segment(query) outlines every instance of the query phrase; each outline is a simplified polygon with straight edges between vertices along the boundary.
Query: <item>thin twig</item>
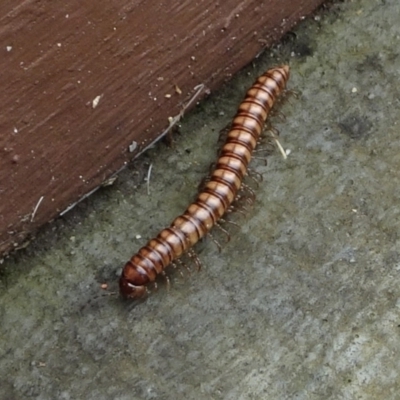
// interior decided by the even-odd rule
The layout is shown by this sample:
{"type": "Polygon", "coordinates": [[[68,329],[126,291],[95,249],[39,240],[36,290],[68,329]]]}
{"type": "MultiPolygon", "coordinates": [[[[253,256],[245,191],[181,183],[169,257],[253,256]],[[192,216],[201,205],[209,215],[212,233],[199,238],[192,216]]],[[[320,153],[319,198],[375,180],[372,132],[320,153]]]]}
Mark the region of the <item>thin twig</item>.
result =
{"type": "Polygon", "coordinates": [[[276,138],[274,138],[275,141],[277,146],[281,153],[284,159],[287,159],[287,155],[285,151],[281,145],[278,139],[276,138]]]}
{"type": "MultiPolygon", "coordinates": [[[[167,134],[172,128],[183,116],[185,112],[188,108],[199,96],[201,92],[205,87],[204,83],[198,85],[193,88],[197,91],[194,94],[178,114],[174,117],[168,117],[169,124],[167,128],[154,140],[148,145],[140,149],[134,156],[137,157],[148,149],[153,146],[167,134]]],[[[132,150],[134,151],[137,146],[132,150]]]]}
{"type": "Polygon", "coordinates": [[[200,94],[201,93],[205,86],[204,84],[200,84],[194,87],[196,91],[189,101],[185,104],[180,112],[176,116],[172,117],[169,118],[169,126],[164,130],[160,136],[161,137],[162,137],[168,133],[177,122],[179,122],[184,115],[185,112],[197,98],[200,94]]]}
{"type": "Polygon", "coordinates": [[[34,209],[32,213],[30,222],[33,222],[33,220],[40,205],[44,198],[44,196],[41,196],[34,209]]]}
{"type": "Polygon", "coordinates": [[[281,145],[277,137],[272,130],[269,130],[270,133],[276,144],[284,159],[287,159],[287,155],[286,152],[281,145]]]}
{"type": "Polygon", "coordinates": [[[147,178],[146,177],[147,183],[147,195],[150,195],[150,180],[152,168],[153,164],[150,164],[148,171],[147,178]]]}

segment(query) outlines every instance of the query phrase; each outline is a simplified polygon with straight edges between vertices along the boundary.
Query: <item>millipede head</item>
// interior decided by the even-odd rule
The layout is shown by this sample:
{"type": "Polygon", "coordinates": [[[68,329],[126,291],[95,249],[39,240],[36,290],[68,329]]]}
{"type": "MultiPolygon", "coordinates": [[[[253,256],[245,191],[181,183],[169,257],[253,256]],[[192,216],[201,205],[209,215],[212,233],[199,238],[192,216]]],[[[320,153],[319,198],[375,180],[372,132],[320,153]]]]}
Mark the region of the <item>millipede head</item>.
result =
{"type": "Polygon", "coordinates": [[[121,275],[119,282],[120,291],[121,295],[125,298],[133,299],[137,299],[143,297],[147,294],[146,286],[151,280],[149,276],[144,269],[139,266],[132,263],[132,261],[128,261],[125,266],[121,275]]]}
{"type": "Polygon", "coordinates": [[[130,299],[139,299],[144,297],[147,293],[147,291],[146,286],[141,285],[137,286],[130,283],[123,277],[121,277],[119,281],[120,294],[121,294],[123,298],[130,299]]]}

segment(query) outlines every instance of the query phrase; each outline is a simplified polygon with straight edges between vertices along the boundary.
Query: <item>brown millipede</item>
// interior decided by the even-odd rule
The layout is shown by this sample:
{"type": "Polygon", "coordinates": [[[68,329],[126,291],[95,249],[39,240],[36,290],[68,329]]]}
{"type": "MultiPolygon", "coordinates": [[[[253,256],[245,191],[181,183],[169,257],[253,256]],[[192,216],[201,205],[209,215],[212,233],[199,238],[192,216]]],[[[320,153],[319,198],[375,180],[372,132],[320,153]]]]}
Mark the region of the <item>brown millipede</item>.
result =
{"type": "Polygon", "coordinates": [[[242,180],[247,172],[247,168],[267,117],[276,99],[285,88],[289,77],[289,68],[286,64],[269,70],[259,77],[254,84],[247,92],[245,98],[239,107],[217,161],[209,179],[195,201],[191,204],[183,214],[174,219],[170,226],[159,233],[157,237],[152,239],[143,247],[125,264],[119,281],[120,291],[123,297],[130,298],[141,298],[147,291],[146,286],[157,278],[163,272],[166,267],[197,243],[201,238],[205,236],[223,215],[234,200],[242,184],[242,180]]]}

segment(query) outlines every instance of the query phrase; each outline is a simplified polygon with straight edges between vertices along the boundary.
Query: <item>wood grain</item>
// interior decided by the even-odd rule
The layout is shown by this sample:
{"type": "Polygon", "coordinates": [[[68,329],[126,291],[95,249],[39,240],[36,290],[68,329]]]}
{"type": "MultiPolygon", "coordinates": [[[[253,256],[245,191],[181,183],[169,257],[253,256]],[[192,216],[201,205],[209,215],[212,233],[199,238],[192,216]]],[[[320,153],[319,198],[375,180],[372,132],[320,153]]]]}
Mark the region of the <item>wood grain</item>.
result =
{"type": "Polygon", "coordinates": [[[274,43],[299,20],[321,4],[323,0],[306,0],[295,2],[288,0],[250,1],[228,0],[221,2],[212,0],[171,2],[167,1],[79,1],[59,2],[31,0],[4,0],[0,6],[0,84],[2,89],[0,101],[0,256],[21,245],[28,235],[92,191],[155,140],[168,127],[168,118],[178,114],[184,101],[193,96],[195,86],[202,83],[212,91],[255,57],[263,47],[274,43]],[[128,151],[132,142],[137,144],[134,152],[128,151]],[[175,84],[183,92],[179,95],[176,91],[175,84]]]}

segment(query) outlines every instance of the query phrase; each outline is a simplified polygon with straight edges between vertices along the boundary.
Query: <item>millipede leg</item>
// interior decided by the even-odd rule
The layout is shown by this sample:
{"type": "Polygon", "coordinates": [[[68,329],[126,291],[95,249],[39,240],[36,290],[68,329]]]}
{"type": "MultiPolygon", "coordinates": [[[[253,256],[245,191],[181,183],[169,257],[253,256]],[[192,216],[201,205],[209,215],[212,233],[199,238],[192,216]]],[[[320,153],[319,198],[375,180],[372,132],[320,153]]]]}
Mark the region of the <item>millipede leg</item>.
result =
{"type": "MultiPolygon", "coordinates": [[[[231,237],[228,231],[224,229],[221,225],[222,224],[216,223],[215,226],[216,227],[221,230],[225,235],[226,233],[227,239],[227,241],[230,241],[231,237]]],[[[222,219],[219,220],[222,222],[232,222],[230,221],[226,221],[222,219]]]]}
{"type": "Polygon", "coordinates": [[[199,192],[203,190],[206,185],[210,180],[210,175],[207,176],[203,178],[202,179],[197,188],[197,189],[199,192]]]}
{"type": "MultiPolygon", "coordinates": [[[[246,213],[242,210],[246,208],[242,207],[239,208],[237,205],[235,206],[231,205],[227,210],[227,214],[228,213],[236,212],[242,214],[244,216],[246,216],[246,213]]],[[[236,199],[235,200],[236,202],[236,199]]]]}
{"type": "MultiPolygon", "coordinates": [[[[156,291],[158,290],[158,286],[157,282],[153,282],[153,286],[152,290],[156,291]]],[[[149,294],[149,291],[146,287],[146,293],[149,294]]]]}
{"type": "Polygon", "coordinates": [[[285,89],[282,93],[283,98],[288,98],[289,100],[290,96],[292,96],[296,99],[298,99],[300,97],[300,93],[298,91],[291,89],[285,89]]]}
{"type": "MultiPolygon", "coordinates": [[[[229,223],[235,226],[236,227],[240,228],[240,225],[237,223],[233,221],[227,220],[222,218],[221,217],[219,221],[223,223],[229,223]]],[[[228,232],[227,233],[229,237],[229,241],[230,240],[230,236],[228,232]]]]}
{"type": "Polygon", "coordinates": [[[201,262],[199,258],[195,252],[191,249],[187,251],[187,253],[189,257],[193,260],[197,267],[198,271],[200,271],[202,266],[201,262]]]}
{"type": "Polygon", "coordinates": [[[246,201],[249,205],[253,205],[255,201],[256,196],[255,193],[252,188],[244,183],[242,183],[241,188],[241,189],[244,193],[249,195],[251,197],[246,197],[246,201]]]}
{"type": "Polygon", "coordinates": [[[271,116],[278,119],[282,122],[285,122],[286,120],[286,116],[280,111],[275,108],[270,111],[270,116],[271,116]]]}
{"type": "Polygon", "coordinates": [[[161,274],[162,275],[166,282],[167,287],[167,291],[171,290],[170,289],[170,280],[168,276],[165,272],[166,271],[162,271],[161,274]]]}
{"type": "Polygon", "coordinates": [[[183,278],[184,276],[182,270],[183,268],[187,271],[189,275],[191,275],[191,271],[187,264],[180,259],[179,258],[174,261],[180,265],[178,266],[180,273],[180,274],[183,278]]]}
{"type": "Polygon", "coordinates": [[[212,240],[216,245],[218,249],[219,253],[220,252],[222,251],[222,248],[218,241],[216,240],[210,232],[207,233],[207,234],[212,240]]]}
{"type": "Polygon", "coordinates": [[[263,175],[254,170],[250,168],[249,167],[247,172],[248,172],[247,176],[256,184],[257,188],[259,187],[259,183],[263,181],[263,175]]]}
{"type": "Polygon", "coordinates": [[[280,131],[276,128],[272,126],[269,126],[268,129],[265,130],[266,135],[273,138],[273,139],[277,139],[280,135],[280,131]]]}
{"type": "Polygon", "coordinates": [[[180,266],[177,265],[177,263],[181,263],[180,260],[176,259],[178,260],[176,260],[170,264],[174,269],[174,270],[178,270],[180,275],[181,275],[182,279],[184,276],[180,267],[180,266]]]}
{"type": "Polygon", "coordinates": [[[245,217],[247,212],[248,214],[248,208],[240,202],[241,198],[241,196],[236,196],[236,197],[233,204],[231,205],[232,211],[233,213],[233,211],[241,213],[245,217]]]}
{"type": "Polygon", "coordinates": [[[232,124],[230,121],[228,124],[219,131],[218,142],[219,143],[221,143],[225,142],[227,136],[229,131],[230,131],[232,124]]]}

